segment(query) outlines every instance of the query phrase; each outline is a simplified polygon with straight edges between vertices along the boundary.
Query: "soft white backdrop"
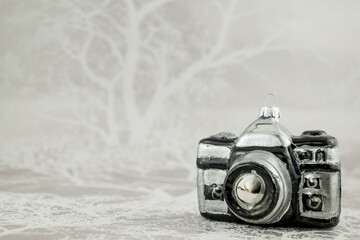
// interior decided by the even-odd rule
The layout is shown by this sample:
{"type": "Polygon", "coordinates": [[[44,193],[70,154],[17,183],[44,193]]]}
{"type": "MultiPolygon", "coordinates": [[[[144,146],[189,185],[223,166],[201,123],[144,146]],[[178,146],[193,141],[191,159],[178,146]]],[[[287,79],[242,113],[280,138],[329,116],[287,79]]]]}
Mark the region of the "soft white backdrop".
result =
{"type": "Polygon", "coordinates": [[[34,239],[65,238],[127,239],[150,238],[235,238],[242,237],[309,238],[315,235],[320,238],[358,238],[360,209],[358,204],[360,175],[357,148],[360,143],[360,98],[358,93],[360,89],[360,3],[356,1],[204,1],[155,0],[133,1],[33,1],[1,0],[0,5],[0,178],[1,201],[0,234],[4,239],[29,237],[34,239]],[[343,213],[340,225],[331,231],[281,228],[268,228],[212,222],[201,218],[198,213],[195,186],[197,142],[202,138],[221,131],[230,131],[239,134],[255,119],[264,96],[268,92],[276,93],[282,113],[282,123],[296,135],[307,129],[322,129],[339,138],[343,177],[343,213]]]}

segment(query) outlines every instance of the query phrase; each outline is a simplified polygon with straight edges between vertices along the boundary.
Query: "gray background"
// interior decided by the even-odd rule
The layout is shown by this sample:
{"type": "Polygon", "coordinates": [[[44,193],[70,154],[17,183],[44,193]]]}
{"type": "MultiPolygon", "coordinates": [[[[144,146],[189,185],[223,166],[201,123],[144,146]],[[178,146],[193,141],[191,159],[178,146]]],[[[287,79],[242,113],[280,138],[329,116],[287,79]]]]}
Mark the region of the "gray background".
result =
{"type": "Polygon", "coordinates": [[[137,1],[27,1],[1,0],[0,8],[0,238],[9,239],[141,239],[207,239],[270,238],[274,239],[359,238],[360,212],[359,200],[360,194],[360,175],[357,150],[360,142],[359,126],[360,88],[360,1],[189,1],[169,0],[137,1]],[[197,208],[195,160],[198,140],[222,130],[240,134],[256,117],[264,96],[269,92],[276,93],[282,113],[282,123],[295,135],[307,129],[323,129],[339,139],[343,189],[342,214],[340,225],[331,230],[284,228],[270,228],[209,221],[199,216],[197,208]]]}

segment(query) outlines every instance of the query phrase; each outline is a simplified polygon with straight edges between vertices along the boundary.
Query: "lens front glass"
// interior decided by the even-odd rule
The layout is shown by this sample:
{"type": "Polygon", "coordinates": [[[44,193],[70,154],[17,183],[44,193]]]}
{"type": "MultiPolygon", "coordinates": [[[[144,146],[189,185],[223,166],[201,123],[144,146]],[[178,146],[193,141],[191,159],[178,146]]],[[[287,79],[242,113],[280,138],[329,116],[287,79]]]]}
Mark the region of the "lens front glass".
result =
{"type": "Polygon", "coordinates": [[[253,207],[263,199],[266,187],[265,183],[261,176],[258,175],[255,170],[252,170],[251,173],[245,173],[241,174],[235,182],[235,186],[233,189],[233,194],[235,198],[235,199],[243,208],[250,209],[253,207]]]}

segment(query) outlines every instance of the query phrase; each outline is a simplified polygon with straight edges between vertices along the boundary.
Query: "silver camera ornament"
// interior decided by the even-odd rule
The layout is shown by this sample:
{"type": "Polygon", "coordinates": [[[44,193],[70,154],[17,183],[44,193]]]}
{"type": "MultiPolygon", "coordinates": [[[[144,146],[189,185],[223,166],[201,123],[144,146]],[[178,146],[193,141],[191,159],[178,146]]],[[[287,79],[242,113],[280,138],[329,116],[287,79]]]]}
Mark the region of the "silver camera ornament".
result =
{"type": "Polygon", "coordinates": [[[294,136],[284,127],[279,123],[280,111],[276,105],[272,107],[262,107],[258,118],[239,136],[232,133],[220,133],[201,140],[198,147],[197,165],[198,171],[197,183],[198,191],[198,202],[201,215],[207,218],[218,220],[244,222],[254,224],[288,224],[321,227],[333,227],[339,223],[341,186],[340,180],[340,165],[337,140],[323,131],[316,130],[303,132],[301,136],[294,136]]]}

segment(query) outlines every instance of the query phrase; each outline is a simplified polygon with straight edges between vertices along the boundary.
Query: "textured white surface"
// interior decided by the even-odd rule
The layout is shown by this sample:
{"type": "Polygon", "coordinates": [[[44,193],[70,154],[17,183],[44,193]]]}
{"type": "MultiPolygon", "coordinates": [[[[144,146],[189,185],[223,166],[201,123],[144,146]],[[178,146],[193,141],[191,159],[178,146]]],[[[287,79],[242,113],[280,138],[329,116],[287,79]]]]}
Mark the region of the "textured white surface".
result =
{"type": "Polygon", "coordinates": [[[196,193],[193,184],[177,181],[173,178],[159,180],[140,178],[130,181],[113,181],[113,183],[94,184],[94,187],[89,183],[84,186],[75,186],[71,184],[66,184],[41,176],[37,176],[25,171],[7,169],[7,177],[2,177],[1,192],[1,232],[0,236],[4,239],[61,239],[162,239],[219,239],[256,239],[260,238],[285,239],[357,239],[359,235],[360,213],[358,206],[359,189],[358,184],[346,184],[357,180],[349,178],[345,181],[344,198],[341,221],[339,225],[333,229],[306,229],[282,227],[268,228],[230,223],[210,221],[203,218],[198,213],[196,193]],[[174,192],[173,188],[179,189],[179,185],[185,189],[174,192]]]}
{"type": "Polygon", "coordinates": [[[263,1],[156,0],[142,1],[41,1],[1,0],[0,5],[0,239],[272,239],[360,239],[360,175],[358,159],[360,109],[360,44],[360,5],[359,1],[263,1]],[[276,92],[282,112],[281,122],[296,135],[307,129],[324,129],[339,139],[343,189],[341,223],[333,229],[268,228],[210,221],[199,216],[197,205],[195,161],[198,141],[217,132],[227,131],[239,134],[255,119],[264,95],[269,92],[276,92]]]}

